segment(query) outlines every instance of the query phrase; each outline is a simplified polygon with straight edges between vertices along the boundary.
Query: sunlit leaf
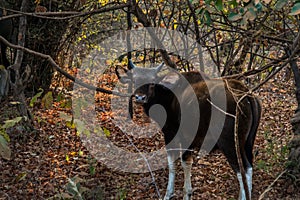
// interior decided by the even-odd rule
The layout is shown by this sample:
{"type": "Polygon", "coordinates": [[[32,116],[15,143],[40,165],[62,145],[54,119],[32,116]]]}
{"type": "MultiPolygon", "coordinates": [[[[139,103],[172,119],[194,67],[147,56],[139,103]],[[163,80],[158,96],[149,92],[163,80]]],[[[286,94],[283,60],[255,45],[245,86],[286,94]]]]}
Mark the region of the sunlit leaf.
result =
{"type": "Polygon", "coordinates": [[[221,0],[217,0],[216,2],[216,6],[219,11],[222,11],[223,9],[223,1],[221,0]]]}
{"type": "Polygon", "coordinates": [[[72,129],[76,128],[76,125],[70,121],[67,121],[66,124],[66,126],[72,129]]]}
{"type": "Polygon", "coordinates": [[[263,7],[263,6],[260,2],[256,4],[255,7],[257,10],[257,11],[261,11],[263,7]]]}
{"type": "Polygon", "coordinates": [[[228,15],[228,19],[231,21],[236,21],[242,19],[242,15],[239,13],[231,13],[228,15]]]}
{"type": "Polygon", "coordinates": [[[8,103],[11,105],[20,105],[22,103],[18,101],[13,101],[8,103]]]}
{"type": "Polygon", "coordinates": [[[228,4],[233,8],[237,7],[238,5],[237,1],[235,0],[231,0],[233,1],[229,1],[228,4]]]}
{"type": "Polygon", "coordinates": [[[208,25],[210,25],[212,21],[211,18],[210,13],[207,11],[206,10],[204,14],[205,16],[205,23],[208,25]]]}
{"type": "Polygon", "coordinates": [[[49,93],[46,93],[42,99],[42,101],[41,101],[44,108],[49,109],[52,107],[53,103],[53,96],[51,91],[47,92],[49,93]]]}
{"type": "Polygon", "coordinates": [[[6,133],[5,129],[2,129],[1,125],[0,127],[0,135],[2,135],[5,139],[6,141],[10,142],[10,138],[8,134],[6,133]]]}
{"type": "Polygon", "coordinates": [[[11,151],[8,145],[8,143],[6,139],[1,135],[0,136],[0,156],[5,159],[8,160],[12,159],[11,158],[11,151]]]}
{"type": "Polygon", "coordinates": [[[21,118],[23,117],[16,117],[16,118],[9,120],[4,121],[4,125],[2,125],[2,129],[3,127],[5,129],[10,128],[14,126],[23,119],[21,118]]]}
{"type": "Polygon", "coordinates": [[[110,136],[110,134],[111,134],[109,130],[104,127],[103,126],[103,131],[106,136],[110,136]]]}
{"type": "Polygon", "coordinates": [[[38,98],[41,97],[41,96],[44,91],[42,88],[39,88],[39,92],[34,96],[32,98],[29,105],[31,106],[29,107],[33,107],[34,103],[36,103],[38,98]]]}
{"type": "Polygon", "coordinates": [[[27,175],[27,173],[25,172],[21,172],[23,173],[18,174],[16,178],[14,179],[18,182],[25,179],[27,175]]]}
{"type": "Polygon", "coordinates": [[[68,154],[66,154],[66,160],[68,163],[70,159],[68,154]]]}
{"type": "Polygon", "coordinates": [[[292,8],[290,14],[291,15],[296,15],[300,14],[300,3],[296,3],[292,8]]]}
{"type": "Polygon", "coordinates": [[[278,10],[280,10],[287,4],[288,0],[278,0],[275,5],[275,9],[278,10]]]}

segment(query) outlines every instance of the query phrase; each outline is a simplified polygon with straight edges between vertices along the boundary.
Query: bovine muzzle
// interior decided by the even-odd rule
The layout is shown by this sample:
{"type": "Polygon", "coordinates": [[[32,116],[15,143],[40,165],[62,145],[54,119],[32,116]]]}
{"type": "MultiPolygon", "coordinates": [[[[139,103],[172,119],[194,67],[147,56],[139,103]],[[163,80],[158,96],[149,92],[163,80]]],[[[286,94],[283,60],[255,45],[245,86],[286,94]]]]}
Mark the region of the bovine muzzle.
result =
{"type": "Polygon", "coordinates": [[[142,103],[147,103],[147,96],[145,95],[136,94],[135,97],[135,102],[137,103],[141,103],[144,104],[142,103]]]}

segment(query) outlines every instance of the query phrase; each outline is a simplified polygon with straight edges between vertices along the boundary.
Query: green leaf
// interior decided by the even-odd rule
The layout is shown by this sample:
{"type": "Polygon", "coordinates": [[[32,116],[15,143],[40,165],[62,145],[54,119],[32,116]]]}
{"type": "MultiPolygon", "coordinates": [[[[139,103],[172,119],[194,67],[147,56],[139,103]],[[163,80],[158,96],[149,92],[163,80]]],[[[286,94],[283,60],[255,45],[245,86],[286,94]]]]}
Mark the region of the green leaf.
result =
{"type": "Polygon", "coordinates": [[[266,170],[267,168],[266,162],[262,160],[258,160],[256,166],[258,169],[262,170],[266,170]]]}
{"type": "Polygon", "coordinates": [[[76,177],[75,177],[71,179],[68,179],[68,183],[66,187],[66,189],[69,194],[73,195],[73,198],[81,200],[83,200],[83,198],[80,192],[80,184],[77,184],[81,181],[76,180],[76,177]]]}
{"type": "Polygon", "coordinates": [[[65,99],[64,94],[61,92],[60,92],[57,97],[56,100],[58,102],[59,102],[65,99]]]}
{"type": "Polygon", "coordinates": [[[206,10],[204,14],[205,18],[205,23],[208,25],[210,25],[212,21],[211,18],[210,13],[207,11],[206,10]]]}
{"type": "Polygon", "coordinates": [[[8,160],[12,159],[11,158],[11,151],[8,145],[8,143],[5,138],[1,135],[0,136],[0,156],[5,159],[8,160]]]}
{"type": "Polygon", "coordinates": [[[1,127],[5,129],[10,128],[14,126],[23,119],[21,118],[23,117],[16,117],[16,118],[9,120],[4,121],[4,125],[1,127]]]}
{"type": "Polygon", "coordinates": [[[110,136],[110,134],[111,134],[109,130],[104,127],[103,126],[103,131],[106,136],[110,136]]]}
{"type": "Polygon", "coordinates": [[[68,163],[70,159],[68,154],[66,154],[66,160],[68,163]]]}
{"type": "Polygon", "coordinates": [[[292,7],[290,15],[296,15],[300,14],[300,3],[297,3],[292,7]]]}
{"type": "Polygon", "coordinates": [[[81,150],[79,150],[78,153],[79,156],[83,156],[84,152],[81,150]]]}
{"type": "Polygon", "coordinates": [[[281,10],[288,2],[288,0],[278,0],[275,5],[276,6],[274,6],[276,10],[281,10]]]}
{"type": "Polygon", "coordinates": [[[66,124],[67,127],[71,129],[72,129],[76,128],[75,124],[70,121],[67,121],[66,124]]]}
{"type": "Polygon", "coordinates": [[[256,4],[255,7],[259,12],[263,10],[262,9],[263,7],[261,3],[260,2],[256,4]]]}
{"type": "Polygon", "coordinates": [[[234,12],[230,13],[228,16],[228,19],[231,21],[236,21],[242,19],[242,15],[239,13],[232,13],[234,12]]]}
{"type": "Polygon", "coordinates": [[[8,134],[6,132],[4,128],[3,130],[0,126],[0,135],[1,135],[5,138],[7,142],[10,142],[10,138],[8,134]]]}
{"type": "Polygon", "coordinates": [[[223,1],[221,0],[216,0],[216,6],[219,11],[222,11],[224,7],[223,6],[223,1]]]}
{"type": "Polygon", "coordinates": [[[16,105],[20,105],[22,103],[18,101],[13,101],[8,103],[13,106],[16,105]]]}
{"type": "Polygon", "coordinates": [[[52,107],[53,101],[53,96],[51,91],[48,91],[50,92],[46,93],[42,99],[42,104],[46,109],[50,109],[52,107]]]}
{"type": "Polygon", "coordinates": [[[243,14],[245,13],[245,8],[241,7],[239,10],[240,13],[243,14]]]}
{"type": "Polygon", "coordinates": [[[29,105],[31,106],[29,107],[33,107],[35,103],[36,103],[38,98],[41,97],[41,96],[44,91],[42,88],[38,88],[40,89],[37,91],[41,91],[37,93],[37,94],[33,96],[31,100],[29,105]]]}
{"type": "Polygon", "coordinates": [[[72,108],[72,100],[70,99],[66,100],[64,102],[64,107],[62,108],[72,108]]]}
{"type": "Polygon", "coordinates": [[[233,7],[234,7],[234,8],[238,6],[238,4],[236,0],[231,0],[233,1],[229,1],[228,4],[233,7]]]}
{"type": "Polygon", "coordinates": [[[27,175],[27,173],[26,172],[22,172],[20,173],[16,176],[15,181],[19,182],[25,179],[27,175]]]}

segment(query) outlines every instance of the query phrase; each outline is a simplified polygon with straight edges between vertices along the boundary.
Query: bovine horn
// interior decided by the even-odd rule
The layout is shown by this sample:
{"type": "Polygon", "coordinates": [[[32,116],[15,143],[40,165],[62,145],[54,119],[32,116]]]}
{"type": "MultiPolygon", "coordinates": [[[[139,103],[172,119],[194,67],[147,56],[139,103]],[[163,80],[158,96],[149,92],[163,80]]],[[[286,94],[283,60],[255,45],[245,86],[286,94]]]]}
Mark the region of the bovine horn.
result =
{"type": "Polygon", "coordinates": [[[130,119],[131,121],[133,118],[133,104],[132,99],[134,96],[133,94],[129,99],[129,116],[128,116],[130,119]]]}
{"type": "Polygon", "coordinates": [[[158,66],[157,65],[156,69],[157,74],[162,68],[164,64],[164,62],[163,62],[158,66]]]}
{"type": "Polygon", "coordinates": [[[135,68],[136,67],[130,58],[128,61],[128,69],[130,70],[135,68]]]}

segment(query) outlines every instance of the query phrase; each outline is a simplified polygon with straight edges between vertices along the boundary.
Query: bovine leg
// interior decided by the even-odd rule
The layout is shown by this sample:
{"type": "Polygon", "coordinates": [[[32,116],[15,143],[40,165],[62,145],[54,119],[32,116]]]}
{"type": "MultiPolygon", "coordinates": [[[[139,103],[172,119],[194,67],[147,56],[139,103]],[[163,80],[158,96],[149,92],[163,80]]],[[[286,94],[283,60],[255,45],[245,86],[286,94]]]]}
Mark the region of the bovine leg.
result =
{"type": "MultiPolygon", "coordinates": [[[[237,176],[239,182],[240,188],[239,199],[242,200],[246,200],[246,194],[244,186],[242,179],[242,176],[240,172],[239,173],[238,171],[237,176]]],[[[250,198],[251,200],[252,184],[252,167],[250,167],[246,169],[246,179],[249,191],[250,198]]]]}
{"type": "Polygon", "coordinates": [[[252,177],[253,171],[252,167],[250,167],[246,169],[246,178],[248,186],[250,198],[251,200],[252,185],[252,177]]]}
{"type": "MultiPolygon", "coordinates": [[[[227,149],[222,149],[229,163],[233,169],[236,173],[240,188],[239,196],[239,200],[246,200],[246,193],[243,181],[242,180],[242,175],[240,170],[239,167],[236,155],[235,149],[231,149],[231,151],[228,147],[227,149]],[[236,156],[231,156],[234,155],[236,156]]],[[[245,170],[246,182],[247,184],[250,197],[251,197],[252,181],[252,166],[249,161],[245,153],[245,151],[242,151],[241,154],[243,166],[245,170]]]]}
{"type": "Polygon", "coordinates": [[[186,200],[191,200],[192,194],[191,176],[191,171],[193,162],[193,158],[192,157],[191,152],[185,152],[182,157],[181,163],[183,168],[184,174],[184,190],[183,188],[184,195],[183,199],[186,200]]]}
{"type": "Polygon", "coordinates": [[[237,175],[237,177],[240,187],[239,200],[246,200],[246,195],[243,182],[242,180],[242,176],[240,172],[238,172],[237,175]]]}
{"type": "Polygon", "coordinates": [[[172,198],[174,195],[174,189],[175,175],[176,171],[174,162],[175,162],[174,156],[170,153],[169,152],[167,156],[169,172],[168,183],[167,190],[165,195],[164,200],[168,200],[172,198]]]}

